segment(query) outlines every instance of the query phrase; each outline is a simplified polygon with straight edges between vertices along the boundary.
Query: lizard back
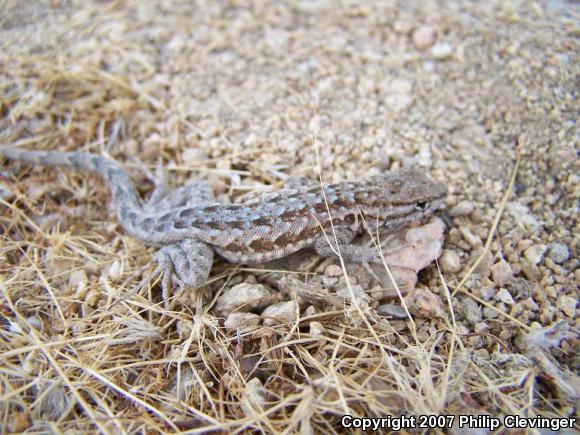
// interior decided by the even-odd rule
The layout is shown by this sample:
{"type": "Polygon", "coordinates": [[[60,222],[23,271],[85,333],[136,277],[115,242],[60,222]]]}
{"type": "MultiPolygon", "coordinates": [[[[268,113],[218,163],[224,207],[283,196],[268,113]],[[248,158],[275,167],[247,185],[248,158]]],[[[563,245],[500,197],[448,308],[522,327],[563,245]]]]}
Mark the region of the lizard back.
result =
{"type": "Polygon", "coordinates": [[[318,185],[302,190],[282,191],[277,194],[270,194],[247,203],[228,205],[185,206],[164,212],[152,213],[144,209],[128,175],[116,162],[95,154],[76,152],[50,152],[0,147],[0,155],[12,159],[48,166],[63,166],[95,173],[105,180],[111,191],[113,207],[121,224],[127,233],[148,244],[165,245],[189,238],[200,240],[213,246],[217,252],[230,261],[259,263],[282,257],[312,244],[323,231],[327,231],[333,226],[358,231],[362,228],[362,215],[370,228],[382,227],[391,231],[429,215],[442,206],[447,190],[443,184],[433,181],[418,171],[408,170],[387,173],[357,182],[343,182],[324,186],[318,185]]]}

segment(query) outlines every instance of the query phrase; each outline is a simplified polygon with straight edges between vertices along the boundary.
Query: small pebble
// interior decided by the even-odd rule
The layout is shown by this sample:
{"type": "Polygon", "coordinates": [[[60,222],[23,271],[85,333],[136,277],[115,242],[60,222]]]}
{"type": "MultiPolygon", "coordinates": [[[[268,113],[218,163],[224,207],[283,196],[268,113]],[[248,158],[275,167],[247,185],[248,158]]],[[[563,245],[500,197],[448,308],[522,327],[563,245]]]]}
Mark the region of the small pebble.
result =
{"type": "Polygon", "coordinates": [[[404,298],[410,312],[418,316],[418,317],[431,318],[435,317],[440,318],[444,316],[444,305],[440,297],[427,289],[417,288],[408,293],[404,298]]]}
{"type": "Polygon", "coordinates": [[[403,18],[404,19],[399,19],[395,22],[393,27],[394,27],[395,32],[396,32],[400,34],[409,34],[412,30],[412,28],[413,24],[411,20],[403,18]]]}
{"type": "Polygon", "coordinates": [[[553,261],[557,264],[561,264],[565,262],[570,258],[570,254],[569,249],[567,245],[563,243],[555,243],[550,246],[549,257],[553,261]]]}
{"type": "Polygon", "coordinates": [[[537,219],[525,205],[515,202],[508,202],[506,206],[506,210],[515,217],[516,220],[524,224],[530,231],[535,232],[539,230],[541,226],[537,219]]]}
{"type": "Polygon", "coordinates": [[[451,217],[455,217],[468,215],[472,213],[474,209],[474,204],[470,201],[461,201],[454,207],[448,212],[451,217]]]}
{"type": "Polygon", "coordinates": [[[413,42],[416,47],[420,50],[424,50],[432,46],[434,42],[435,38],[435,33],[432,27],[428,26],[422,26],[414,31],[413,36],[413,42]]]}
{"type": "Polygon", "coordinates": [[[97,303],[99,299],[100,294],[101,293],[95,290],[90,290],[86,295],[85,300],[86,304],[91,307],[94,307],[97,303]]]}
{"type": "Polygon", "coordinates": [[[519,252],[522,252],[529,248],[529,247],[533,245],[533,243],[531,240],[527,239],[523,239],[519,241],[518,241],[516,246],[519,252]]]}
{"type": "Polygon", "coordinates": [[[272,326],[278,324],[292,324],[296,322],[298,312],[297,307],[295,301],[291,300],[292,301],[283,302],[275,304],[269,306],[262,312],[262,316],[264,319],[264,326],[272,326]]]}
{"type": "Polygon", "coordinates": [[[324,271],[325,276],[330,277],[340,277],[343,275],[343,271],[341,267],[337,265],[334,264],[328,265],[324,271]]]}
{"type": "Polygon", "coordinates": [[[439,263],[442,271],[446,273],[456,273],[460,271],[461,267],[461,262],[459,256],[456,251],[450,250],[445,250],[439,260],[439,263]]]}
{"type": "Polygon", "coordinates": [[[507,289],[503,288],[497,292],[495,298],[498,300],[503,302],[508,305],[513,305],[515,302],[512,296],[507,289]]]}
{"type": "Polygon", "coordinates": [[[522,301],[521,302],[522,307],[523,307],[528,310],[535,312],[537,312],[539,308],[539,307],[535,301],[530,296],[522,301]]]}
{"type": "Polygon", "coordinates": [[[485,300],[490,300],[495,294],[495,289],[492,287],[481,287],[479,290],[480,296],[485,300]]]}
{"type": "Polygon", "coordinates": [[[268,399],[267,396],[267,392],[259,378],[255,377],[247,381],[247,382],[242,393],[244,398],[240,405],[243,412],[246,417],[250,417],[255,415],[257,409],[262,410],[266,404],[268,399]]]}
{"type": "Polygon", "coordinates": [[[574,318],[576,313],[576,307],[578,299],[567,295],[563,295],[558,298],[558,305],[563,312],[570,318],[574,318]]]}
{"type": "Polygon", "coordinates": [[[225,291],[218,299],[215,306],[216,311],[222,315],[228,315],[235,310],[245,312],[261,307],[268,303],[270,293],[262,284],[256,284],[240,283],[225,291]]]}
{"type": "Polygon", "coordinates": [[[549,285],[545,287],[544,286],[543,290],[550,298],[555,299],[558,297],[558,290],[553,286],[549,285]]]}
{"type": "Polygon", "coordinates": [[[453,49],[451,45],[447,43],[438,43],[432,47],[431,52],[432,56],[436,59],[441,60],[447,59],[451,57],[453,53],[453,49]]]}
{"type": "Polygon", "coordinates": [[[182,152],[181,156],[184,164],[193,166],[198,165],[200,161],[205,161],[208,157],[207,153],[204,148],[198,147],[188,147],[182,152]]]}
{"type": "Polygon", "coordinates": [[[400,305],[396,304],[385,304],[377,307],[377,314],[384,317],[389,318],[403,319],[408,317],[406,312],[404,308],[400,305]]]}
{"type": "Polygon", "coordinates": [[[505,341],[509,341],[512,337],[513,334],[512,334],[511,330],[507,329],[502,329],[499,334],[499,338],[505,341]]]}
{"type": "Polygon", "coordinates": [[[5,201],[9,201],[14,198],[14,194],[12,190],[6,184],[2,183],[0,183],[0,199],[4,200],[5,201]]]}
{"type": "Polygon", "coordinates": [[[491,267],[492,278],[494,283],[499,287],[504,285],[513,278],[513,274],[512,270],[510,266],[506,261],[502,259],[491,267]]]}
{"type": "Polygon", "coordinates": [[[527,279],[531,281],[538,281],[541,277],[541,273],[537,266],[534,264],[524,259],[522,259],[521,264],[522,271],[527,279]]]}
{"type": "Polygon", "coordinates": [[[418,155],[418,163],[420,166],[427,167],[431,167],[432,163],[432,155],[430,147],[431,146],[427,143],[423,143],[420,147],[418,155]]]}
{"type": "Polygon", "coordinates": [[[491,273],[491,269],[493,260],[491,253],[487,251],[483,254],[483,248],[478,248],[471,253],[470,260],[471,262],[475,262],[483,255],[479,263],[475,269],[475,272],[485,277],[489,277],[491,273]]]}
{"type": "Polygon", "coordinates": [[[323,325],[319,322],[314,321],[310,323],[309,327],[310,331],[310,334],[315,337],[318,337],[323,335],[325,331],[325,329],[323,325]]]}
{"type": "Polygon", "coordinates": [[[475,324],[482,321],[482,312],[480,307],[477,302],[470,298],[466,298],[463,303],[465,312],[465,317],[471,324],[475,324]]]}
{"type": "Polygon", "coordinates": [[[231,331],[249,332],[259,327],[261,320],[260,316],[256,314],[252,313],[243,313],[239,312],[229,314],[224,323],[225,328],[231,331]]]}
{"type": "Polygon", "coordinates": [[[336,291],[336,295],[342,298],[348,300],[352,300],[351,295],[354,294],[355,299],[360,299],[365,297],[367,295],[366,294],[363,288],[359,285],[351,285],[351,289],[347,286],[341,288],[336,291]],[[351,290],[352,288],[352,292],[351,294],[351,290]]]}
{"type": "MultiPolygon", "coordinates": [[[[488,351],[485,349],[482,348],[475,351],[475,355],[484,360],[488,360],[490,359],[490,355],[488,351]]],[[[484,433],[483,430],[482,433],[484,433]]],[[[487,433],[486,431],[485,433],[487,433]]]]}
{"type": "Polygon", "coordinates": [[[498,317],[499,315],[500,314],[496,310],[489,307],[484,307],[483,310],[483,315],[485,319],[494,319],[498,317]]]}
{"type": "Polygon", "coordinates": [[[480,237],[472,232],[467,226],[462,226],[458,229],[462,235],[464,240],[473,248],[483,247],[483,243],[480,237]]]}
{"type": "Polygon", "coordinates": [[[524,257],[533,264],[536,265],[540,263],[547,249],[547,246],[543,244],[536,244],[531,246],[524,251],[524,257]]]}
{"type": "Polygon", "coordinates": [[[323,276],[322,279],[322,284],[327,288],[334,288],[339,281],[339,279],[335,277],[323,276]]]}
{"type": "Polygon", "coordinates": [[[482,333],[488,330],[489,329],[489,325],[487,323],[483,322],[480,322],[474,325],[474,332],[477,333],[482,333]]]}

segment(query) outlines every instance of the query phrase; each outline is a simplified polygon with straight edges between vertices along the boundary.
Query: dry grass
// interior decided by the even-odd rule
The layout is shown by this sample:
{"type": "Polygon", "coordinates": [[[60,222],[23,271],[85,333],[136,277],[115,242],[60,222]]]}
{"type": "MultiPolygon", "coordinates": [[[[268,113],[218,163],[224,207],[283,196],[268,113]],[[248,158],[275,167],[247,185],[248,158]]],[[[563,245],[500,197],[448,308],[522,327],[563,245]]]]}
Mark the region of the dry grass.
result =
{"type": "MultiPolygon", "coordinates": [[[[192,292],[163,305],[158,277],[149,277],[153,251],[125,235],[109,210],[107,189],[91,175],[5,162],[0,203],[0,422],[1,432],[147,433],[187,432],[339,433],[341,416],[380,417],[407,415],[519,415],[553,417],[574,416],[578,398],[573,370],[556,364],[547,349],[559,341],[557,328],[536,329],[469,290],[475,270],[492,246],[520,166],[520,154],[508,161],[513,171],[498,205],[482,253],[452,283],[433,267],[428,285],[446,302],[444,317],[428,318],[412,315],[397,288],[408,319],[391,321],[377,315],[374,305],[356,298],[347,278],[353,301],[339,310],[323,301],[318,303],[315,314],[305,314],[295,293],[280,293],[281,300],[296,300],[297,321],[259,327],[249,332],[229,331],[214,311],[215,300],[227,288],[251,275],[263,283],[277,282],[280,272],[217,263],[205,294],[192,292]],[[517,349],[493,332],[476,333],[458,324],[454,305],[459,294],[500,313],[493,322],[523,340],[533,332],[541,337],[517,349]]],[[[182,162],[191,135],[212,137],[205,127],[173,112],[150,77],[155,69],[148,56],[124,55],[113,44],[96,59],[85,58],[86,48],[70,42],[93,31],[86,17],[95,9],[79,10],[62,39],[63,47],[48,46],[49,55],[37,52],[46,47],[42,41],[27,52],[3,54],[1,58],[0,113],[0,144],[40,149],[81,150],[110,154],[129,163],[135,155],[153,165],[159,156],[182,162]],[[110,55],[117,61],[115,72],[99,67],[110,55]]],[[[276,161],[257,167],[235,145],[229,154],[208,155],[195,166],[184,163],[170,167],[175,178],[212,167],[207,174],[220,178],[221,195],[249,188],[238,180],[244,174],[270,183],[281,170],[276,161]]],[[[113,18],[124,6],[116,1],[105,6],[113,18]]],[[[215,134],[218,143],[230,144],[227,134],[215,134]]],[[[311,271],[296,278],[308,283],[311,271]]],[[[93,26],[110,25],[100,17],[93,26]]],[[[284,117],[290,126],[293,114],[289,111],[284,117]]]]}

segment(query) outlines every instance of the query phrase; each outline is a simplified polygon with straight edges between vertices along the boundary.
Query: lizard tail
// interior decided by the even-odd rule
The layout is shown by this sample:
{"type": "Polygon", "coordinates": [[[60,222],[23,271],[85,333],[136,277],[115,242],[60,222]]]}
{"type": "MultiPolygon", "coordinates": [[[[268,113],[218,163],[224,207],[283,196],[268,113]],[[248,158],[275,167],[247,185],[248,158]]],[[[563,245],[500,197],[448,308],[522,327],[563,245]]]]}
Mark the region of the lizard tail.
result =
{"type": "Polygon", "coordinates": [[[138,218],[144,214],[139,198],[134,188],[133,183],[128,175],[118,163],[96,154],[77,152],[36,151],[24,149],[0,146],[0,155],[8,159],[46,166],[70,167],[76,170],[93,172],[103,179],[107,184],[111,191],[113,207],[120,222],[128,233],[141,239],[137,224],[138,218]]]}

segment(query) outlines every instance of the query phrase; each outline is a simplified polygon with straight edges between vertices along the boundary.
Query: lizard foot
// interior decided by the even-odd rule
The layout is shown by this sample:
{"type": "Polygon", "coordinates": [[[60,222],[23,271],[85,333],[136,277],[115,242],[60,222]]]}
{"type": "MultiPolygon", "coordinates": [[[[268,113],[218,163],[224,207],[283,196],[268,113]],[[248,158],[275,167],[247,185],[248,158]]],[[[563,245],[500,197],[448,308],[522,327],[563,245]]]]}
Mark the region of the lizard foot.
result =
{"type": "Polygon", "coordinates": [[[207,279],[212,266],[214,250],[207,244],[193,239],[186,239],[174,244],[163,246],[157,253],[154,258],[158,264],[156,272],[163,272],[162,285],[162,292],[163,300],[167,303],[170,293],[170,284],[172,283],[183,289],[184,287],[197,288],[201,287],[207,279]]]}

